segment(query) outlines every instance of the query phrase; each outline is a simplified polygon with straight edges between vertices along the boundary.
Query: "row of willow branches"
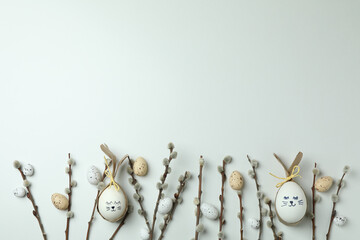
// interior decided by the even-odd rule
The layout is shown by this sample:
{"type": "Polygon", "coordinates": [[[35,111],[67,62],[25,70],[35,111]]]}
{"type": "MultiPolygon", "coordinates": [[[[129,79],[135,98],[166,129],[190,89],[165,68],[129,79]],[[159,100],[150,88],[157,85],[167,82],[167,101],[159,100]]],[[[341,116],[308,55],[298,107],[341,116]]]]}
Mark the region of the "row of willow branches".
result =
{"type": "MultiPolygon", "coordinates": [[[[144,220],[146,227],[147,238],[151,240],[155,239],[155,229],[160,201],[166,196],[164,191],[168,188],[167,178],[171,171],[170,163],[177,158],[177,153],[174,149],[174,144],[169,142],[168,146],[169,152],[169,156],[163,159],[164,171],[156,185],[158,192],[156,201],[152,217],[149,216],[143,205],[144,197],[141,193],[141,186],[133,171],[133,161],[129,157],[127,171],[130,175],[129,182],[134,188],[134,192],[133,197],[139,206],[138,213],[144,220]]],[[[272,208],[273,204],[270,198],[266,197],[260,188],[257,170],[259,162],[251,159],[247,155],[247,159],[251,167],[247,174],[254,180],[257,193],[256,196],[258,201],[259,215],[257,220],[258,236],[258,240],[262,239],[263,225],[263,218],[267,216],[270,217],[266,224],[272,231],[274,240],[283,240],[283,232],[277,231],[274,222],[275,214],[272,208]],[[267,204],[267,208],[263,207],[267,204]]],[[[170,211],[163,216],[163,221],[158,226],[160,233],[157,239],[162,240],[178,206],[183,200],[181,195],[186,186],[187,181],[192,177],[188,170],[178,178],[179,183],[177,190],[172,196],[173,205],[170,211]]],[[[225,238],[224,230],[225,220],[224,202],[225,198],[224,192],[226,179],[226,165],[231,163],[232,159],[229,155],[222,160],[222,165],[218,166],[218,170],[221,175],[221,188],[219,198],[220,208],[218,239],[220,240],[225,238]]],[[[196,207],[195,211],[196,223],[194,240],[200,239],[200,233],[204,231],[204,226],[199,219],[201,218],[202,188],[203,169],[205,161],[201,155],[199,162],[199,172],[198,177],[199,183],[198,190],[198,194],[194,201],[196,207]]],[[[23,180],[23,184],[27,191],[26,195],[32,204],[33,208],[33,215],[37,220],[44,240],[48,239],[47,238],[39,213],[38,207],[31,192],[30,183],[27,179],[22,170],[21,165],[18,161],[14,161],[14,167],[18,169],[23,180]]],[[[74,163],[69,154],[68,166],[65,172],[69,174],[69,187],[65,190],[70,201],[67,214],[67,221],[65,233],[65,239],[69,239],[69,226],[70,218],[74,215],[71,209],[71,199],[72,187],[76,186],[76,182],[71,180],[71,167],[74,163]]],[[[332,223],[336,215],[336,203],[338,202],[340,189],[344,186],[344,178],[349,170],[349,166],[344,166],[343,174],[338,183],[336,193],[332,195],[332,200],[333,204],[330,217],[328,232],[325,239],[329,240],[332,223]]],[[[310,214],[312,221],[312,239],[315,240],[315,205],[319,198],[315,193],[314,183],[319,173],[316,162],[313,170],[312,201],[312,213],[310,214]]],[[[90,240],[90,231],[94,219],[99,196],[104,187],[103,181],[106,177],[106,165],[99,185],[91,215],[86,233],[86,240],[90,240]]],[[[242,200],[242,190],[236,192],[240,202],[238,217],[240,221],[240,239],[244,240],[243,221],[243,214],[244,206],[242,200]]],[[[116,235],[125,223],[126,218],[132,211],[133,207],[129,206],[128,212],[121,220],[119,224],[108,240],[114,239],[116,235]]]]}

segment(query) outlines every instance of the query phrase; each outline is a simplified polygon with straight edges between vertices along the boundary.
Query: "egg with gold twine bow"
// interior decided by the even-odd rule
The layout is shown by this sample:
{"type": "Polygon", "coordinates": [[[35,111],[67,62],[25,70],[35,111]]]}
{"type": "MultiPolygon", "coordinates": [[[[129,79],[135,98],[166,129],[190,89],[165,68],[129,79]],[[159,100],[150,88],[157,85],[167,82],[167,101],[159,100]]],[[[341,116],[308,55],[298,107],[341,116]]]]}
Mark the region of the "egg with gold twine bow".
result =
{"type": "Polygon", "coordinates": [[[114,179],[121,163],[128,157],[127,155],[121,159],[116,167],[116,159],[114,155],[110,151],[106,145],[101,145],[102,150],[111,158],[113,166],[113,171],[111,171],[108,160],[105,157],[105,163],[107,167],[105,172],[106,176],[110,179],[110,183],[103,189],[99,195],[97,209],[100,215],[106,220],[112,222],[116,222],[122,219],[125,215],[128,209],[128,202],[127,197],[125,193],[119,184],[114,179]],[[103,148],[107,148],[105,152],[103,148]]]}
{"type": "Polygon", "coordinates": [[[296,182],[293,179],[297,177],[302,177],[299,175],[300,169],[299,164],[302,158],[303,154],[299,152],[296,157],[289,169],[286,168],[285,165],[275,153],[274,155],[281,164],[285,171],[286,177],[284,178],[276,176],[270,173],[273,176],[284,181],[277,184],[276,187],[279,188],[275,198],[275,207],[276,213],[279,219],[283,224],[292,226],[300,222],[304,217],[306,213],[307,207],[307,202],[305,193],[301,186],[296,182]]]}

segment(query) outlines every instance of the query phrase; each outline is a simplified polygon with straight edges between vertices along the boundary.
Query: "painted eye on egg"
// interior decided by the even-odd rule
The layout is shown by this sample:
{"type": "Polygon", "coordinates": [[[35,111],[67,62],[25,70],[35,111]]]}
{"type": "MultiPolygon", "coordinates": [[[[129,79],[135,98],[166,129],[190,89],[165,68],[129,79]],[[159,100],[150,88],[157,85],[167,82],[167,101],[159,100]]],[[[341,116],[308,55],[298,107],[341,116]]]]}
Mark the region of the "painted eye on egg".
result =
{"type": "Polygon", "coordinates": [[[294,200],[298,200],[298,196],[294,196],[293,198],[294,200]]]}
{"type": "Polygon", "coordinates": [[[106,203],[108,205],[109,205],[113,203],[112,201],[108,202],[107,200],[106,203]]]}
{"type": "Polygon", "coordinates": [[[288,196],[284,196],[285,201],[286,200],[290,198],[288,196]]]}

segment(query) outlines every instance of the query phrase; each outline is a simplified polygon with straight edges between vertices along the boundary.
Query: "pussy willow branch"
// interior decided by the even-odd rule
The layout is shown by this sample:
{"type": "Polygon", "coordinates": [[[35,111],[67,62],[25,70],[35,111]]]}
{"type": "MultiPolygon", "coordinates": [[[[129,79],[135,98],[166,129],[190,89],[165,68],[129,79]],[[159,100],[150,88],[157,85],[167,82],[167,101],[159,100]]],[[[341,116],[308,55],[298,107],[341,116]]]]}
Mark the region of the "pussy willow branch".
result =
{"type": "Polygon", "coordinates": [[[115,230],[113,234],[109,239],[109,240],[113,240],[116,235],[118,232],[122,227],[125,223],[125,221],[127,217],[129,214],[129,210],[128,210],[123,218],[120,223],[116,230],[115,230]]]}
{"type": "MultiPolygon", "coordinates": [[[[72,188],[71,180],[72,174],[72,166],[70,162],[68,165],[69,166],[69,170],[68,174],[69,178],[69,185],[68,200],[69,202],[67,212],[71,211],[71,204],[72,188]]],[[[66,226],[65,235],[67,240],[69,239],[69,233],[70,221],[70,217],[67,217],[66,226]]],[[[70,152],[68,155],[68,159],[70,160],[70,152]]]]}
{"type": "MultiPolygon", "coordinates": [[[[223,226],[225,224],[224,213],[224,187],[226,179],[225,169],[226,163],[226,162],[224,159],[223,162],[221,174],[222,180],[221,191],[221,195],[219,195],[220,207],[219,225],[219,232],[222,232],[223,226]]],[[[220,240],[221,240],[220,236],[219,239],[220,240]]]]}
{"type": "MultiPolygon", "coordinates": [[[[33,212],[32,212],[36,219],[37,219],[40,229],[42,233],[43,239],[46,240],[47,238],[47,236],[44,230],[44,228],[41,220],[40,215],[38,211],[38,207],[35,203],[35,201],[31,192],[30,187],[29,185],[27,188],[26,186],[27,192],[27,197],[31,202],[33,206],[33,212]]],[[[24,181],[27,180],[27,179],[22,170],[20,169],[22,168],[18,168],[19,172],[20,172],[21,176],[24,181]]]]}
{"type": "MultiPolygon", "coordinates": [[[[262,208],[261,199],[259,198],[258,197],[259,214],[259,231],[258,240],[260,240],[262,235],[263,221],[262,212],[262,208]]],[[[247,158],[249,162],[252,167],[254,174],[254,178],[256,186],[257,192],[261,191],[260,190],[260,186],[259,186],[257,177],[256,168],[253,166],[252,166],[250,157],[247,154],[247,158]]]]}
{"type": "Polygon", "coordinates": [[[186,183],[186,182],[188,178],[186,177],[189,173],[187,170],[184,174],[185,177],[184,178],[180,183],[177,193],[174,194],[174,196],[175,200],[172,208],[170,211],[169,215],[164,222],[164,225],[162,229],[161,228],[161,233],[158,239],[158,240],[162,240],[164,236],[165,231],[169,224],[179,203],[178,200],[185,187],[186,183]]]}
{"type": "MultiPolygon", "coordinates": [[[[316,175],[314,172],[313,178],[313,182],[311,190],[312,190],[312,239],[314,240],[316,239],[315,228],[316,230],[315,219],[315,207],[316,203],[315,198],[315,187],[316,175]]],[[[316,170],[317,164],[315,161],[314,167],[316,170]]]]}
{"type": "MultiPolygon", "coordinates": [[[[330,236],[331,229],[333,221],[336,215],[336,211],[335,209],[336,205],[336,201],[333,201],[333,205],[330,219],[328,231],[326,235],[326,240],[329,240],[330,236]]],[[[342,182],[346,174],[346,172],[344,172],[342,176],[338,185],[338,188],[336,194],[338,197],[341,188],[342,186],[342,182]]]]}
{"type": "MultiPolygon", "coordinates": [[[[86,236],[86,240],[89,240],[90,235],[90,231],[95,212],[99,196],[101,191],[99,190],[98,189],[97,193],[94,203],[94,204],[91,216],[89,221],[88,222],[88,227],[86,236]]],[[[106,175],[105,173],[107,169],[107,167],[105,164],[105,170],[104,168],[103,174],[101,180],[102,182],[105,179],[106,175]]],[[[111,164],[111,163],[112,162],[108,163],[111,164]]]]}
{"type": "Polygon", "coordinates": [[[276,233],[276,228],[274,224],[273,218],[274,218],[271,206],[272,203],[271,200],[266,204],[269,206],[269,215],[271,223],[271,228],[273,233],[274,239],[275,240],[279,240],[282,239],[278,237],[276,233]]]}
{"type": "MultiPolygon", "coordinates": [[[[149,240],[153,240],[154,230],[155,226],[156,218],[157,213],[159,204],[163,190],[161,187],[159,190],[157,199],[153,214],[152,226],[150,232],[149,240]]],[[[166,180],[168,174],[168,170],[170,163],[172,160],[172,158],[171,153],[173,152],[173,148],[170,148],[169,160],[169,164],[166,165],[165,168],[161,182],[163,185],[166,180]]]]}
{"type": "MultiPolygon", "coordinates": [[[[149,223],[146,212],[144,208],[142,203],[142,199],[140,197],[137,201],[143,214],[141,214],[144,218],[145,222],[149,232],[151,231],[150,223],[149,223]]],[[[138,182],[133,171],[132,170],[130,174],[134,185],[138,182]]],[[[128,156],[128,160],[130,168],[133,169],[133,163],[129,157],[128,156]]],[[[135,188],[135,192],[140,196],[140,190],[135,188]]]]}
{"type": "Polygon", "coordinates": [[[242,199],[242,195],[240,194],[238,194],[240,206],[240,217],[239,215],[240,219],[240,239],[243,240],[243,208],[242,199]]]}
{"type": "MultiPolygon", "coordinates": [[[[199,174],[198,177],[199,181],[198,192],[198,196],[199,204],[197,205],[196,220],[196,226],[198,226],[200,221],[200,210],[201,204],[202,186],[202,176],[203,164],[200,164],[199,174]]],[[[198,240],[199,234],[199,232],[195,230],[195,240],[198,240]]],[[[203,157],[204,156],[200,156],[201,160],[203,157]]]]}

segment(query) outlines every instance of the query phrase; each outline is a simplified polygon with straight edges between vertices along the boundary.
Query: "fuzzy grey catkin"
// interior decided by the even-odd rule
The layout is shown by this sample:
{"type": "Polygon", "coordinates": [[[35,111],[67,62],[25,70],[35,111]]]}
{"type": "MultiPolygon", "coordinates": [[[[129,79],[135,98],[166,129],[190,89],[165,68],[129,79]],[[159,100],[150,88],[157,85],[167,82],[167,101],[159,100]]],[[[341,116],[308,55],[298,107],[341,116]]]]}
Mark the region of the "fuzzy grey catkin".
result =
{"type": "Polygon", "coordinates": [[[202,166],[204,165],[204,160],[205,159],[201,158],[199,160],[199,165],[202,166]]]}
{"type": "Polygon", "coordinates": [[[255,176],[255,173],[251,168],[248,172],[248,175],[252,178],[256,177],[255,176]]]}
{"type": "Polygon", "coordinates": [[[68,194],[70,193],[70,189],[69,188],[65,188],[65,193],[68,194]]]}
{"type": "Polygon", "coordinates": [[[99,182],[97,185],[97,189],[100,191],[104,189],[105,187],[105,183],[103,182],[99,182]]]}
{"type": "Polygon", "coordinates": [[[335,203],[339,201],[339,196],[337,194],[333,194],[331,197],[332,201],[335,203]]]}
{"type": "Polygon", "coordinates": [[[65,167],[65,173],[68,174],[69,172],[69,167],[65,167]]]}
{"type": "Polygon", "coordinates": [[[231,163],[232,159],[232,157],[231,156],[227,156],[222,160],[227,164],[231,163]]]}
{"type": "Polygon", "coordinates": [[[71,158],[67,161],[68,165],[75,165],[75,161],[71,158]]]}
{"type": "Polygon", "coordinates": [[[134,186],[134,187],[136,190],[140,190],[141,186],[140,183],[136,183],[134,186]]]}
{"type": "Polygon", "coordinates": [[[169,165],[169,159],[165,158],[163,160],[163,165],[165,166],[169,165]]]}
{"type": "Polygon", "coordinates": [[[72,180],[71,182],[71,186],[74,187],[78,186],[77,185],[77,181],[76,180],[72,180]]]}
{"type": "Polygon", "coordinates": [[[343,172],[345,173],[349,172],[350,168],[350,166],[346,165],[345,167],[344,165],[343,172]]]}
{"type": "Polygon", "coordinates": [[[204,225],[201,223],[199,223],[196,227],[196,232],[200,232],[199,233],[204,231],[204,225]]]}
{"type": "Polygon", "coordinates": [[[23,183],[24,188],[25,187],[29,187],[31,184],[28,180],[24,180],[23,183]]]}
{"type": "Polygon", "coordinates": [[[72,211],[68,211],[66,214],[67,218],[73,218],[74,217],[74,213],[72,211]]]}
{"type": "Polygon", "coordinates": [[[199,198],[195,197],[193,201],[193,202],[196,206],[200,204],[199,198]]]}
{"type": "Polygon", "coordinates": [[[256,193],[258,199],[262,199],[264,196],[264,195],[261,191],[257,191],[257,195],[256,193]]]}
{"type": "Polygon", "coordinates": [[[265,203],[268,204],[271,202],[271,199],[267,197],[265,197],[264,200],[265,203]]]}
{"type": "Polygon", "coordinates": [[[220,173],[224,172],[224,168],[222,166],[218,166],[217,169],[219,173],[220,173]]]}
{"type": "Polygon", "coordinates": [[[258,168],[259,162],[256,160],[251,160],[251,166],[255,168],[258,168]]]}
{"type": "Polygon", "coordinates": [[[21,167],[21,163],[17,160],[16,159],[13,163],[14,168],[19,169],[21,167]]]}
{"type": "Polygon", "coordinates": [[[271,221],[267,221],[266,225],[270,228],[272,227],[272,225],[271,221]]]}
{"type": "Polygon", "coordinates": [[[176,151],[175,151],[171,153],[170,156],[172,159],[176,159],[178,154],[177,153],[176,151]]]}
{"type": "Polygon", "coordinates": [[[313,171],[313,174],[317,176],[320,172],[318,168],[313,168],[312,173],[313,171]]]}
{"type": "Polygon", "coordinates": [[[169,148],[167,149],[174,149],[175,147],[173,143],[171,142],[169,142],[167,147],[169,148]]]}

